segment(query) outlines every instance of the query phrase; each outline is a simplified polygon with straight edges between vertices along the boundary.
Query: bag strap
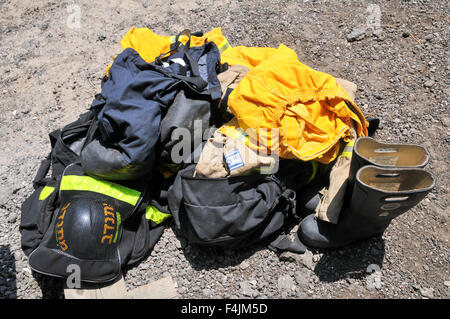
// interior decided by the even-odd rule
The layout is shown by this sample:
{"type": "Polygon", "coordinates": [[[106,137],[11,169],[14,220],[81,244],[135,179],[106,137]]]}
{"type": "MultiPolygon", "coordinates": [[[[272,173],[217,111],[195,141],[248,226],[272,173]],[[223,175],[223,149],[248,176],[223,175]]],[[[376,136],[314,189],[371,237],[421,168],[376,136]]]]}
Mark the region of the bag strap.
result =
{"type": "Polygon", "coordinates": [[[45,159],[41,161],[41,163],[37,172],[32,182],[33,184],[33,188],[35,189],[37,188],[43,183],[51,165],[51,153],[49,153],[45,159]]]}
{"type": "MultiPolygon", "coordinates": [[[[276,252],[280,252],[287,251],[294,253],[302,254],[306,252],[306,247],[300,240],[297,233],[292,241],[290,238],[287,225],[285,225],[284,229],[280,235],[273,241],[268,245],[268,248],[276,252]]],[[[292,218],[297,221],[300,219],[296,212],[296,192],[288,188],[284,188],[284,190],[280,197],[280,203],[288,206],[287,215],[287,219],[292,218]]]]}
{"type": "Polygon", "coordinates": [[[163,65],[163,61],[161,59],[172,55],[178,52],[182,52],[187,59],[190,66],[191,72],[193,76],[189,77],[188,76],[176,75],[164,68],[161,68],[161,72],[167,76],[185,81],[194,85],[200,90],[202,90],[207,87],[208,84],[200,75],[198,64],[190,55],[188,51],[189,51],[190,47],[191,35],[190,30],[186,29],[177,35],[174,43],[171,47],[171,50],[167,52],[162,54],[155,59],[155,63],[160,66],[163,65]],[[179,39],[182,34],[188,36],[188,41],[184,46],[179,39]]]}
{"type": "Polygon", "coordinates": [[[278,236],[274,241],[269,244],[268,248],[272,250],[272,251],[279,252],[288,251],[293,253],[302,254],[306,252],[306,247],[300,240],[298,236],[298,232],[297,231],[293,240],[290,239],[289,235],[283,233],[278,236]]]}

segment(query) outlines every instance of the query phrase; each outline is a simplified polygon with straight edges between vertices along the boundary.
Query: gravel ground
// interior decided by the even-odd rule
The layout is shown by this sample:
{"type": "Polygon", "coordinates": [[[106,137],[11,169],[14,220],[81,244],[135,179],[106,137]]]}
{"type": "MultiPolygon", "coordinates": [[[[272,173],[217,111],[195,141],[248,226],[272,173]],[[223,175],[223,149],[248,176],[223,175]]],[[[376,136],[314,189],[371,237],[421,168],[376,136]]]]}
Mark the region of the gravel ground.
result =
{"type": "Polygon", "coordinates": [[[62,281],[32,273],[20,246],[20,205],[32,191],[31,182],[41,160],[49,151],[48,133],[74,120],[88,108],[95,94],[100,91],[100,80],[113,56],[121,52],[120,39],[132,26],[147,27],[160,34],[173,35],[186,28],[196,31],[206,31],[219,26],[232,45],[263,46],[275,47],[282,43],[296,50],[301,61],[314,68],[355,82],[358,86],[356,101],[367,117],[380,117],[383,123],[375,138],[387,141],[414,142],[428,147],[432,158],[427,168],[437,176],[437,186],[420,204],[392,222],[382,238],[374,238],[342,249],[330,251],[309,251],[303,255],[276,254],[266,248],[238,251],[223,251],[193,247],[177,239],[171,227],[167,228],[151,255],[137,266],[128,270],[125,275],[126,285],[130,289],[172,274],[181,298],[448,298],[450,286],[449,263],[449,168],[450,116],[448,102],[449,90],[448,1],[377,1],[378,7],[369,1],[256,0],[192,1],[159,0],[137,1],[86,1],[0,0],[1,17],[0,86],[1,98],[0,211],[0,298],[63,298],[62,281]],[[71,19],[73,12],[67,7],[74,4],[81,10],[79,29],[71,19]],[[368,29],[367,18],[377,17],[378,8],[381,20],[379,28],[368,29]],[[367,270],[369,266],[380,271],[370,274],[367,270]]]}

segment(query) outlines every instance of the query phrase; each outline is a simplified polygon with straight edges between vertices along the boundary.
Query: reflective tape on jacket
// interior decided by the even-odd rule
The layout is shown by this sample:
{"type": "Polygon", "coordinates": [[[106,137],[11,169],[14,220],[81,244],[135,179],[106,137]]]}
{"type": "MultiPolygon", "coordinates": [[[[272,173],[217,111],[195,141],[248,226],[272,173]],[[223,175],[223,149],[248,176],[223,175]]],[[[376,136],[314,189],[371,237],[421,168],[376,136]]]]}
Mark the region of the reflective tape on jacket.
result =
{"type": "Polygon", "coordinates": [[[319,163],[315,161],[311,161],[312,167],[313,170],[311,175],[307,182],[307,184],[311,182],[313,180],[314,180],[317,174],[319,166],[319,163]]]}
{"type": "Polygon", "coordinates": [[[140,192],[118,184],[107,181],[94,179],[94,178],[87,176],[68,175],[62,177],[60,189],[62,191],[88,191],[102,194],[116,199],[125,202],[134,206],[136,205],[141,194],[140,192]]]}
{"type": "Polygon", "coordinates": [[[339,157],[352,157],[353,151],[353,149],[355,142],[356,141],[352,140],[348,142],[341,153],[339,157]]]}
{"type": "Polygon", "coordinates": [[[148,205],[150,206],[147,206],[145,214],[146,219],[151,220],[157,224],[159,224],[172,215],[168,214],[167,214],[160,211],[159,209],[152,205],[148,205]]]}
{"type": "Polygon", "coordinates": [[[55,188],[50,186],[45,186],[42,190],[39,196],[39,200],[44,200],[53,192],[55,188]]]}

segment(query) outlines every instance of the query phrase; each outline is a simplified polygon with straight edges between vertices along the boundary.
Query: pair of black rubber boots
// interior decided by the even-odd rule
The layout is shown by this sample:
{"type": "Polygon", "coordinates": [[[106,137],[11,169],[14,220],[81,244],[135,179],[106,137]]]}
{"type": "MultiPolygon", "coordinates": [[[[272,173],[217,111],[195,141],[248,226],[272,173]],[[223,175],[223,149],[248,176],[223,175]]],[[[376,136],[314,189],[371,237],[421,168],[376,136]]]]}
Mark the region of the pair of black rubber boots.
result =
{"type": "MultiPolygon", "coordinates": [[[[423,169],[429,160],[429,154],[425,148],[419,145],[411,144],[400,144],[380,143],[370,137],[359,137],[354,145],[350,169],[349,180],[344,207],[340,213],[337,225],[317,219],[313,213],[305,217],[300,224],[298,232],[299,238],[305,245],[316,248],[335,248],[340,247],[375,236],[383,234],[392,220],[419,203],[435,186],[435,180],[433,175],[423,169]]],[[[314,196],[308,205],[318,205],[318,196],[314,196]]]]}

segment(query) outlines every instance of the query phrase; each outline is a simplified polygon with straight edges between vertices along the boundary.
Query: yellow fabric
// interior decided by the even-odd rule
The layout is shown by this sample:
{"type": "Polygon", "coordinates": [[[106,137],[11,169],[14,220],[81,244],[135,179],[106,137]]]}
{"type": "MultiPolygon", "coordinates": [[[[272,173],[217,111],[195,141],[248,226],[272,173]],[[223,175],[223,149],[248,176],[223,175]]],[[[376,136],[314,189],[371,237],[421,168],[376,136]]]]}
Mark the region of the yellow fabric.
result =
{"type": "Polygon", "coordinates": [[[44,200],[53,192],[55,188],[50,186],[45,186],[42,190],[39,196],[39,200],[44,200]]]}
{"type": "MultiPolygon", "coordinates": [[[[138,28],[132,27],[125,35],[120,42],[123,49],[131,48],[137,51],[140,56],[148,63],[152,62],[159,56],[170,51],[170,46],[175,40],[175,36],[165,36],[159,35],[147,28],[138,28]]],[[[214,42],[221,53],[231,48],[227,40],[223,35],[220,28],[215,28],[200,37],[195,36],[191,36],[191,40],[190,47],[196,47],[201,46],[208,42],[214,42]]],[[[188,36],[182,35],[179,39],[184,45],[188,40],[188,36]]],[[[106,74],[108,75],[111,65],[108,65],[106,69],[106,74]]]]}
{"type": "Polygon", "coordinates": [[[88,191],[102,194],[116,199],[125,202],[134,206],[136,205],[141,194],[140,192],[118,184],[111,182],[103,180],[98,180],[88,176],[67,175],[62,178],[60,187],[60,191],[69,190],[88,191]]]}
{"type": "Polygon", "coordinates": [[[170,214],[167,214],[160,211],[159,209],[152,205],[150,205],[146,207],[146,210],[145,215],[146,219],[154,221],[157,224],[159,224],[171,216],[170,214]]]}
{"type": "Polygon", "coordinates": [[[227,63],[230,65],[236,65],[236,64],[245,66],[251,69],[257,66],[262,62],[267,60],[281,53],[287,58],[297,60],[297,56],[294,50],[285,50],[286,46],[282,45],[278,48],[260,47],[253,47],[237,46],[229,49],[221,54],[221,63],[227,63]]]}
{"type": "Polygon", "coordinates": [[[223,62],[243,64],[251,69],[229,96],[228,107],[235,116],[233,120],[221,127],[222,133],[229,136],[239,127],[247,131],[249,135],[249,142],[248,146],[254,149],[266,151],[272,147],[278,149],[280,157],[285,158],[298,159],[306,161],[315,159],[319,162],[327,164],[334,160],[339,154],[339,141],[343,138],[346,142],[350,133],[351,121],[354,121],[358,136],[367,135],[367,128],[368,124],[359,108],[331,75],[314,70],[299,61],[295,51],[281,44],[277,49],[269,48],[252,48],[238,47],[229,49],[223,56],[223,62]],[[279,140],[271,137],[271,129],[279,129],[279,140]]]}

